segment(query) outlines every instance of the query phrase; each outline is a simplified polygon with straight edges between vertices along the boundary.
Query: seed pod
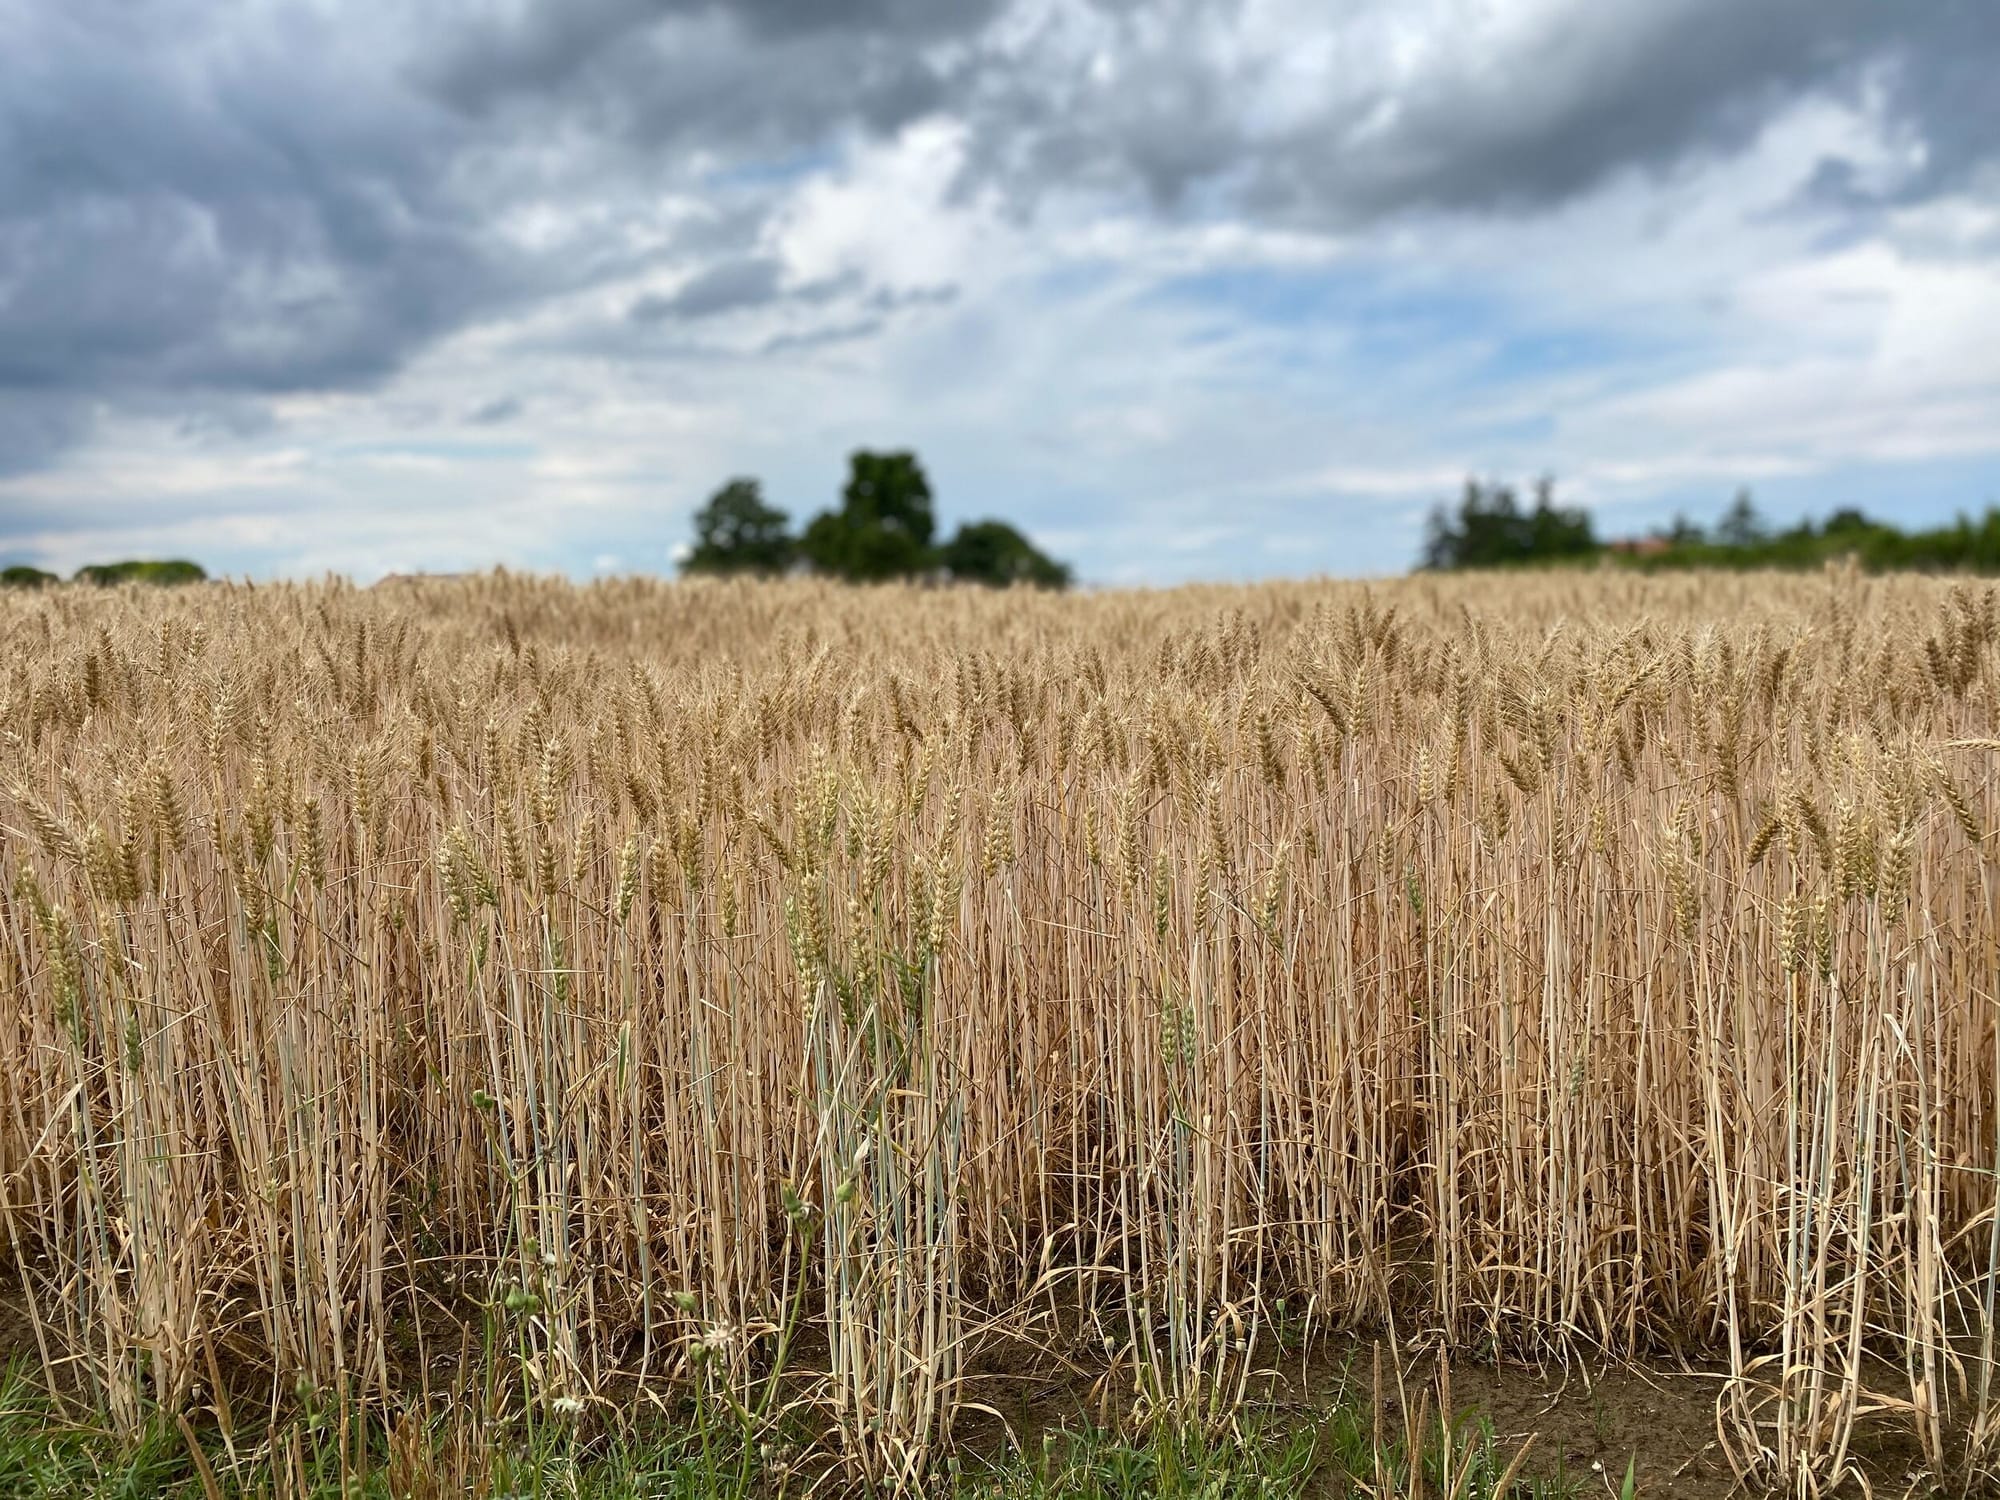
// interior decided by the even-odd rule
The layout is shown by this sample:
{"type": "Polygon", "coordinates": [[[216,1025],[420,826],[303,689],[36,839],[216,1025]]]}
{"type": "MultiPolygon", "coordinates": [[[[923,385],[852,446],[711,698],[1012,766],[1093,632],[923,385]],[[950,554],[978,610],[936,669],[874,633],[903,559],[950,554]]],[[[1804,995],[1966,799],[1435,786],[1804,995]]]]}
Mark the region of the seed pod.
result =
{"type": "Polygon", "coordinates": [[[326,872],[326,850],[321,803],[316,796],[308,796],[303,803],[301,838],[301,851],[303,866],[310,884],[316,889],[324,888],[326,872]]]}
{"type": "Polygon", "coordinates": [[[990,879],[1002,865],[1010,864],[1014,857],[1013,818],[1013,792],[1011,788],[1004,788],[995,798],[989,817],[982,852],[982,873],[990,879]]]}
{"type": "Polygon", "coordinates": [[[940,858],[932,881],[931,896],[925,929],[925,944],[927,951],[934,954],[940,952],[950,929],[951,909],[956,905],[957,887],[955,868],[947,859],[940,858]]]}
{"type": "Polygon", "coordinates": [[[1801,904],[1795,895],[1787,895],[1781,905],[1779,945],[1782,965],[1786,973],[1795,973],[1802,967],[1810,939],[1809,924],[1801,904]]]}
{"type": "Polygon", "coordinates": [[[1929,768],[1931,781],[1967,841],[1977,846],[1982,842],[1982,829],[1969,798],[1940,762],[1933,762],[1929,768]]]}
{"type": "Polygon", "coordinates": [[[1910,900],[1913,873],[1915,830],[1908,824],[1896,828],[1887,839],[1878,891],[1879,899],[1885,908],[1900,908],[1910,900]]]}
{"type": "Polygon", "coordinates": [[[640,847],[637,833],[628,836],[621,847],[618,863],[616,908],[618,921],[623,924],[629,916],[638,889],[640,868],[640,847]]]}
{"type": "Polygon", "coordinates": [[[1287,876],[1290,854],[1289,842],[1280,842],[1274,854],[1272,864],[1267,872],[1260,896],[1257,917],[1259,926],[1273,942],[1278,940],[1278,914],[1287,876]]]}
{"type": "Polygon", "coordinates": [[[1746,852],[1746,865],[1753,868],[1762,862],[1783,825],[1776,813],[1769,813],[1761,823],[1746,852]]]}
{"type": "Polygon", "coordinates": [[[1215,851],[1210,846],[1204,845],[1197,864],[1193,926],[1197,933],[1206,931],[1219,872],[1215,851]]]}
{"type": "Polygon", "coordinates": [[[154,763],[149,777],[151,826],[169,850],[178,852],[185,837],[185,812],[174,776],[164,759],[154,763]]]}

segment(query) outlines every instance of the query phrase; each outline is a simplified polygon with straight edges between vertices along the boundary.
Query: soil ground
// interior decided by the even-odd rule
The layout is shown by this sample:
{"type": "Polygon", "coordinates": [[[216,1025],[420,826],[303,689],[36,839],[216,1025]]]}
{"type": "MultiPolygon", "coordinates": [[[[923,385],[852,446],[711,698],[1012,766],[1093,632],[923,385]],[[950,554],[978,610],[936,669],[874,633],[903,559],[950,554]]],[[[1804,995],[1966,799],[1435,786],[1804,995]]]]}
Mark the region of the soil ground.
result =
{"type": "MultiPolygon", "coordinates": [[[[1575,1361],[1558,1368],[1455,1360],[1445,1372],[1434,1357],[1404,1353],[1398,1382],[1397,1362],[1385,1343],[1322,1339],[1308,1357],[1292,1354],[1254,1372],[1247,1387],[1251,1401],[1283,1422],[1303,1422],[1337,1406],[1379,1413],[1384,1433],[1402,1433],[1406,1401],[1434,1421],[1442,1392],[1454,1414],[1487,1422],[1505,1455],[1534,1439],[1523,1473],[1540,1478],[1566,1477],[1584,1494],[1616,1495],[1628,1463],[1636,1462],[1638,1493],[1650,1500],[1704,1500],[1740,1492],[1718,1440],[1715,1403],[1723,1375],[1718,1368],[1575,1361]]],[[[970,1370],[952,1440],[971,1453],[997,1458],[1013,1443],[1032,1452],[1046,1432],[1113,1420],[1130,1405],[1130,1369],[1087,1368],[1052,1351],[1011,1343],[989,1349],[970,1370]]],[[[1875,1497],[1929,1495],[1915,1438],[1885,1418],[1858,1429],[1855,1456],[1875,1497]]],[[[32,1322],[17,1288],[0,1288],[0,1368],[16,1360],[40,1362],[32,1322]]],[[[798,1368],[811,1368],[815,1351],[808,1336],[797,1349],[798,1368]]]]}
{"type": "MultiPolygon", "coordinates": [[[[1581,1360],[1550,1367],[1454,1359],[1444,1371],[1435,1357],[1404,1353],[1400,1382],[1387,1344],[1338,1338],[1321,1341],[1310,1354],[1258,1372],[1248,1386],[1254,1403],[1301,1423],[1336,1407],[1374,1411],[1379,1354],[1381,1429],[1393,1438],[1404,1432],[1405,1400],[1435,1428],[1441,1389],[1456,1416],[1489,1424],[1501,1452],[1509,1456],[1533,1439],[1524,1475],[1573,1481],[1582,1495],[1616,1495],[1630,1463],[1644,1500],[1708,1500],[1742,1491],[1718,1438],[1716,1403],[1725,1374],[1720,1366],[1581,1360]]],[[[1011,1439],[1031,1450],[1044,1432],[1085,1422],[1103,1422],[1130,1393],[1130,1376],[1076,1371],[1052,1355],[1023,1357],[1017,1347],[983,1364],[971,1393],[1005,1419],[963,1417],[954,1437],[976,1451],[995,1451],[1011,1439]]],[[[1915,1436],[1885,1416],[1858,1425],[1852,1456],[1876,1498],[1932,1495],[1915,1436]]]]}

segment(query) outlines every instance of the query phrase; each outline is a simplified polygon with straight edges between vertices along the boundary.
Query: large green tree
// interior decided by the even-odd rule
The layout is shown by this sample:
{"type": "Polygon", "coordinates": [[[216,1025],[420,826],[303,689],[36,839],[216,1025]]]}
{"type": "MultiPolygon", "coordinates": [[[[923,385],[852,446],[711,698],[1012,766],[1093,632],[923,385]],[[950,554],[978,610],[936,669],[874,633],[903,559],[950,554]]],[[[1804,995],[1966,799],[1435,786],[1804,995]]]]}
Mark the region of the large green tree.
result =
{"type": "Polygon", "coordinates": [[[782,572],[791,565],[798,547],[790,533],[787,513],[764,502],[758,480],[736,477],[723,486],[695,516],[696,543],[683,565],[685,571],[717,574],[782,572]]]}
{"type": "Polygon", "coordinates": [[[988,520],[963,524],[941,550],[941,560],[954,579],[998,586],[1020,583],[1059,589],[1070,583],[1070,568],[1039,551],[1019,530],[999,520],[988,520]]]}
{"type": "Polygon", "coordinates": [[[806,528],[799,549],[817,571],[855,581],[875,581],[919,574],[936,564],[932,544],[935,526],[930,485],[914,453],[904,451],[880,453],[864,450],[853,453],[840,509],[821,513],[806,528]]]}
{"type": "Polygon", "coordinates": [[[1524,509],[1511,486],[1469,480],[1456,510],[1440,505],[1430,517],[1423,566],[1434,569],[1500,566],[1590,555],[1599,549],[1588,513],[1555,504],[1552,479],[1537,482],[1533,507],[1524,509]]]}

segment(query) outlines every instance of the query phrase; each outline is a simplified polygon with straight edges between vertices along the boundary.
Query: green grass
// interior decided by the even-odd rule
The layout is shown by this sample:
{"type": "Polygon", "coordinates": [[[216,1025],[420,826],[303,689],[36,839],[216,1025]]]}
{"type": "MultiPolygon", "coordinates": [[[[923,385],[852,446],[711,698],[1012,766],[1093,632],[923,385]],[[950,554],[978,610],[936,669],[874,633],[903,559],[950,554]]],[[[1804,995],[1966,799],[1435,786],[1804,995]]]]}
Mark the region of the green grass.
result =
{"type": "Polygon", "coordinates": [[[0,1494],[5,1500],[80,1497],[131,1500],[174,1492],[175,1486],[194,1475],[184,1440],[170,1422],[151,1422],[136,1441],[114,1442],[106,1432],[65,1419],[34,1385],[23,1368],[17,1365],[0,1378],[0,1494]]]}
{"type": "MultiPolygon", "coordinates": [[[[248,1440],[157,1414],[134,1440],[64,1414],[23,1365],[0,1376],[0,1500],[207,1500],[211,1496],[306,1496],[314,1500],[430,1500],[465,1494],[505,1500],[715,1500],[849,1493],[826,1481],[823,1465],[787,1466],[806,1446],[764,1443],[747,1450],[732,1424],[701,1431],[660,1418],[605,1432],[563,1422],[471,1424],[461,1409],[393,1434],[379,1416],[304,1411],[248,1440]]],[[[1220,1431],[1164,1422],[1135,1437],[1087,1427],[1052,1432],[1031,1453],[943,1463],[925,1493],[965,1500],[1271,1500],[1283,1496],[1401,1496],[1411,1493],[1411,1438],[1378,1435],[1376,1420],[1357,1406],[1342,1404],[1309,1415],[1251,1407],[1220,1431]]],[[[1416,1443],[1423,1493],[1467,1500],[1554,1500],[1583,1493],[1568,1481],[1512,1477],[1515,1454],[1478,1418],[1460,1418],[1449,1427],[1430,1419],[1416,1443]]]]}
{"type": "Polygon", "coordinates": [[[962,1475],[957,1492],[969,1500],[1038,1500],[1058,1496],[1080,1500],[1135,1500],[1141,1496],[1172,1500],[1248,1500],[1299,1493],[1322,1467],[1316,1437],[1311,1428],[1285,1428],[1254,1415],[1229,1431],[1213,1435],[1192,1427],[1161,1427],[1139,1442],[1092,1429],[1050,1435],[1037,1458],[1018,1457],[962,1475]]]}

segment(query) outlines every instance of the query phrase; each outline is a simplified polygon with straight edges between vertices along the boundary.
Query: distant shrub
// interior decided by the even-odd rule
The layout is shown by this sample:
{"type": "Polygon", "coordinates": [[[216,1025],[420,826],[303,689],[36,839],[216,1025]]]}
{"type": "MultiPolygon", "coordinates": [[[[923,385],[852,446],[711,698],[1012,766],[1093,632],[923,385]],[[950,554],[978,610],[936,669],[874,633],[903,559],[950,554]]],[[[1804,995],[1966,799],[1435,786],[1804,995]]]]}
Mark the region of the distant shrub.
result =
{"type": "Polygon", "coordinates": [[[205,581],[208,575],[200,565],[184,559],[164,560],[128,560],[115,563],[86,565],[76,572],[75,581],[110,587],[132,581],[169,586],[205,581]]]}
{"type": "Polygon", "coordinates": [[[955,580],[999,586],[1020,583],[1061,589],[1070,583],[1070,568],[1042,553],[1017,529],[996,519],[963,524],[939,552],[940,561],[955,580]]]}
{"type": "Polygon", "coordinates": [[[1647,572],[1691,568],[1744,569],[1808,569],[1850,560],[1869,573],[1903,570],[2000,574],[2000,507],[1989,507],[1980,518],[1961,513],[1951,524],[1909,532],[1851,506],[1838,508],[1817,524],[1808,518],[1783,529],[1768,524],[1747,490],[1739,491],[1713,526],[1706,528],[1681,515],[1648,535],[1599,543],[1586,510],[1556,505],[1551,481],[1537,484],[1532,505],[1524,504],[1510,486],[1469,480],[1457,505],[1439,504],[1430,515],[1421,567],[1434,570],[1575,564],[1598,560],[1647,572]]]}
{"type": "Polygon", "coordinates": [[[1738,527],[1733,533],[1720,526],[1712,538],[1691,528],[1682,539],[1667,537],[1668,546],[1618,559],[1623,563],[1650,571],[1669,568],[1810,568],[1851,558],[1868,572],[1901,570],[2000,573],[2000,508],[1990,508],[1978,519],[1962,514],[1953,523],[1925,530],[1906,531],[1849,507],[1836,511],[1818,526],[1808,520],[1784,530],[1738,527]]]}

